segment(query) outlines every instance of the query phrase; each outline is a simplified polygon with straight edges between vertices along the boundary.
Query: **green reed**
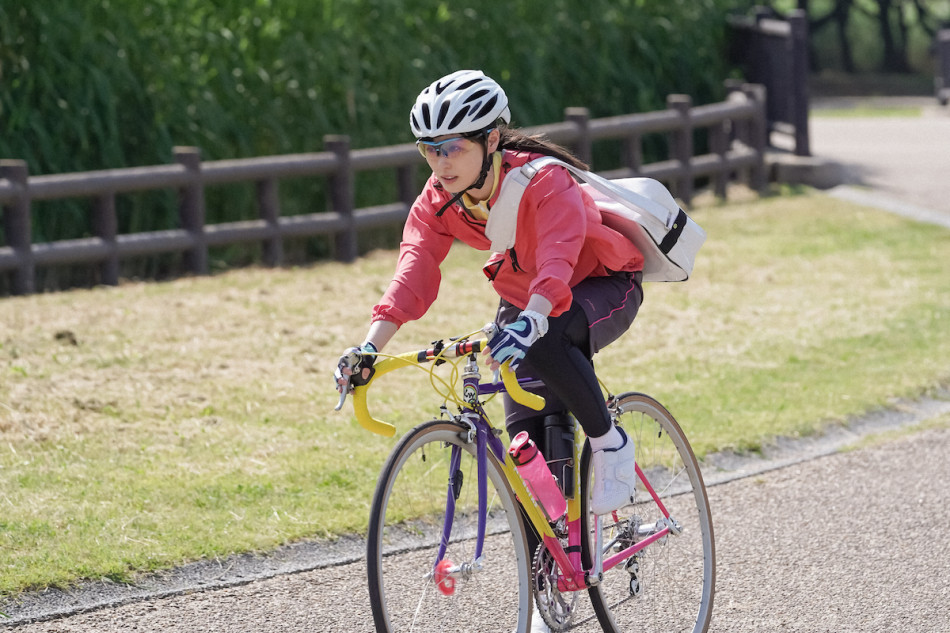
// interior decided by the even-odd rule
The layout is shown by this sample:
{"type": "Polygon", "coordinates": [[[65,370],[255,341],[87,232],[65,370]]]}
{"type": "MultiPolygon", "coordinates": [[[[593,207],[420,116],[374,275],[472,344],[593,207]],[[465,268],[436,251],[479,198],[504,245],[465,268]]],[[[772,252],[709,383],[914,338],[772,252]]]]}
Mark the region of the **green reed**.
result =
{"type": "MultiPolygon", "coordinates": [[[[689,93],[698,104],[719,99],[727,72],[721,52],[726,12],[747,0],[553,0],[541,3],[478,2],[458,3],[430,0],[255,0],[44,0],[7,0],[0,5],[0,157],[26,159],[32,175],[169,163],[173,145],[197,145],[207,160],[323,150],[323,135],[348,133],[355,148],[408,141],[407,112],[418,91],[438,76],[462,67],[481,68],[504,84],[510,96],[515,125],[527,126],[562,120],[566,106],[588,106],[596,117],[662,108],[667,93],[689,93]]],[[[173,228],[177,221],[173,194],[120,197],[120,232],[173,228]]],[[[87,203],[64,200],[35,211],[35,241],[80,237],[90,234],[87,203]]],[[[221,221],[253,214],[254,198],[245,188],[212,193],[208,216],[221,221]]],[[[283,212],[290,215],[321,209],[326,205],[321,185],[294,184],[282,199],[283,212]]],[[[390,191],[373,183],[357,191],[359,205],[383,203],[390,191]]]]}

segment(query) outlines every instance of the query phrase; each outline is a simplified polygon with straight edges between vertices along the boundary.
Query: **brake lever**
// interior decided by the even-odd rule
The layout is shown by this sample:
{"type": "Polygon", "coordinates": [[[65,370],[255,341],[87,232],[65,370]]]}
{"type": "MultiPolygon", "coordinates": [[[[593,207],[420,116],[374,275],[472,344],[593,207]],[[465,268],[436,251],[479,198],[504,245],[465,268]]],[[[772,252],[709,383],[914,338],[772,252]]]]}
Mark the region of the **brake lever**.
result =
{"type": "MultiPolygon", "coordinates": [[[[354,352],[348,352],[342,357],[337,370],[341,377],[343,376],[342,370],[345,366],[352,371],[356,367],[360,360],[358,354],[354,352]]],[[[338,403],[334,408],[335,412],[341,410],[345,402],[347,395],[351,388],[348,377],[346,387],[340,392],[340,399],[338,403]]]]}
{"type": "Polygon", "coordinates": [[[334,408],[335,412],[341,410],[345,402],[347,394],[346,390],[340,392],[340,399],[338,403],[334,408]]]}
{"type": "MultiPolygon", "coordinates": [[[[495,322],[491,322],[482,327],[481,331],[486,337],[487,341],[489,341],[501,330],[495,322]]],[[[494,371],[492,380],[493,384],[497,384],[502,381],[500,373],[500,369],[494,371]]]]}

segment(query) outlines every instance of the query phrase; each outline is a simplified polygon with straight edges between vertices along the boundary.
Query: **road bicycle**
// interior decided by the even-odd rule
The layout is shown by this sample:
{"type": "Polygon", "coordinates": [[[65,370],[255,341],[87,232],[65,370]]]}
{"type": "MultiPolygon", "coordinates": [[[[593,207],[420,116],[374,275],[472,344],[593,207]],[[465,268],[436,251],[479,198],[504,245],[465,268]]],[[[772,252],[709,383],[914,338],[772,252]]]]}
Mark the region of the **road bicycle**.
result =
{"type": "Polygon", "coordinates": [[[539,410],[544,399],[525,391],[524,384],[503,366],[501,379],[482,381],[477,358],[490,334],[487,329],[437,342],[429,348],[393,356],[380,354],[371,381],[352,390],[355,418],[365,429],[392,438],[396,427],[371,416],[366,394],[382,375],[408,366],[427,370],[434,390],[442,397],[441,418],[419,424],[400,439],[382,469],[373,498],[367,537],[367,562],[370,598],[377,631],[528,631],[535,611],[553,630],[704,632],[710,623],[715,589],[715,546],[710,509],[700,469],[683,431],[668,411],[652,397],[636,392],[605,396],[610,414],[636,444],[638,483],[630,504],[601,517],[587,511],[593,476],[590,448],[579,425],[572,419],[574,438],[571,457],[551,465],[567,495],[567,513],[560,517],[548,517],[525,484],[483,405],[495,394],[505,391],[517,401],[539,410]],[[534,527],[542,541],[535,552],[527,551],[526,531],[534,527]],[[445,378],[436,373],[436,367],[448,368],[445,378]]]}

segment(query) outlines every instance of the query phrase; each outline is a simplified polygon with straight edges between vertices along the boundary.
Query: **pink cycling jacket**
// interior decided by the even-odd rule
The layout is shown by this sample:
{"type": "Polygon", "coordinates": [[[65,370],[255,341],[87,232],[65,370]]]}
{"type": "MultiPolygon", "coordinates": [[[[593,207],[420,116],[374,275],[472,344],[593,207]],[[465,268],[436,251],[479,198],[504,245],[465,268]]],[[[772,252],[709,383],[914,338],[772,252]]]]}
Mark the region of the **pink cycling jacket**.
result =
{"type": "MultiPolygon", "coordinates": [[[[520,203],[515,246],[503,254],[492,254],[483,269],[494,289],[502,298],[523,309],[532,294],[539,294],[553,303],[552,317],[570,308],[573,287],[586,278],[607,275],[613,272],[633,272],[643,269],[643,256],[627,238],[602,224],[600,210],[563,167],[551,166],[542,170],[529,184],[520,203]]],[[[432,176],[413,205],[405,225],[395,275],[379,303],[373,309],[373,320],[385,320],[399,325],[422,317],[437,297],[441,279],[440,266],[456,238],[479,250],[489,251],[491,243],[485,234],[485,222],[476,219],[459,204],[453,205],[439,217],[435,214],[453,197],[442,188],[436,177],[432,176]]],[[[503,155],[499,191],[506,173],[541,155],[506,150],[503,155]]]]}

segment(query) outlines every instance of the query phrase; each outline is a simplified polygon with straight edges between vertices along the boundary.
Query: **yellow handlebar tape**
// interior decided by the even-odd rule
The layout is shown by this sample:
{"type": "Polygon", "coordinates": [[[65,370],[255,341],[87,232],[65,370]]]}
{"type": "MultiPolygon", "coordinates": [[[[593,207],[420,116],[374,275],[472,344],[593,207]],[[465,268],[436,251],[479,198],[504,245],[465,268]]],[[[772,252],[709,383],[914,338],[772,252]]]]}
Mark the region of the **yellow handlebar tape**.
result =
{"type": "MultiPolygon", "coordinates": [[[[368,412],[367,395],[368,389],[374,380],[386,373],[405,366],[419,363],[416,353],[411,352],[402,355],[383,359],[375,364],[375,373],[366,385],[355,387],[352,395],[353,401],[354,413],[359,424],[368,431],[387,437],[393,437],[395,433],[394,425],[375,418],[368,412]]],[[[544,407],[545,401],[543,397],[525,391],[518,383],[514,372],[510,370],[506,362],[501,369],[501,375],[505,386],[514,401],[538,411],[544,407]]]]}

